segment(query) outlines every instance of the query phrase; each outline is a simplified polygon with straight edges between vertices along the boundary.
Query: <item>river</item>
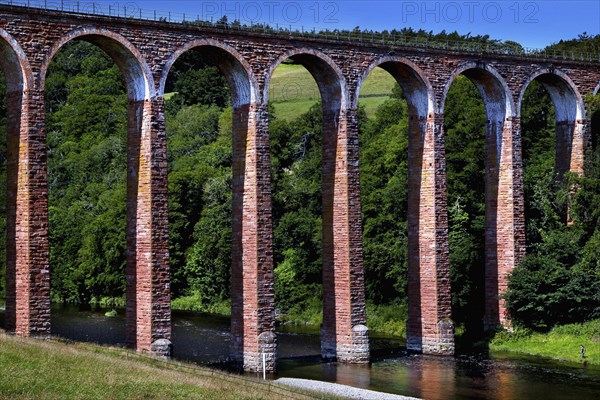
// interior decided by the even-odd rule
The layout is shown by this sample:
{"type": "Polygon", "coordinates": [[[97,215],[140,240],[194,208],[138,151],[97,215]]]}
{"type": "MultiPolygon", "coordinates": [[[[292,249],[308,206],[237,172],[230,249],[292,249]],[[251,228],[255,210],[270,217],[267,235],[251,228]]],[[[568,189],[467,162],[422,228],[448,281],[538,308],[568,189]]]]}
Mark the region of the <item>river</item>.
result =
{"type": "MultiPolygon", "coordinates": [[[[277,377],[291,377],[313,379],[340,383],[362,388],[434,400],[441,399],[556,400],[600,400],[600,367],[555,361],[537,357],[506,353],[494,353],[487,355],[459,355],[455,357],[441,357],[405,354],[402,342],[396,339],[376,336],[371,339],[373,360],[370,366],[356,366],[320,362],[319,356],[320,348],[318,333],[312,329],[287,329],[279,333],[279,357],[277,377]]],[[[229,346],[229,319],[217,316],[173,312],[173,349],[175,358],[203,364],[212,364],[225,361],[229,346]]],[[[106,344],[119,344],[125,341],[125,324],[123,311],[116,317],[106,317],[103,310],[89,311],[80,311],[75,307],[54,307],[52,317],[53,333],[68,339],[106,344]]]]}

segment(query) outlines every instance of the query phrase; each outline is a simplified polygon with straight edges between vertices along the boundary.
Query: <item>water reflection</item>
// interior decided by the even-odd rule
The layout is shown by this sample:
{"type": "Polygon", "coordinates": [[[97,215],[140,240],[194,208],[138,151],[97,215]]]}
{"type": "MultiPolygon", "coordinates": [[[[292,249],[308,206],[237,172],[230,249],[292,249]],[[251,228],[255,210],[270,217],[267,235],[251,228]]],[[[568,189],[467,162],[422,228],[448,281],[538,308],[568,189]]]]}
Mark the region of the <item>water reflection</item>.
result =
{"type": "Polygon", "coordinates": [[[356,387],[364,387],[362,388],[370,387],[371,379],[371,368],[367,365],[353,365],[330,363],[322,363],[321,366],[323,379],[329,381],[356,387]]]}
{"type": "MultiPolygon", "coordinates": [[[[443,357],[408,355],[400,351],[400,342],[386,338],[374,338],[371,343],[375,361],[369,366],[320,363],[320,343],[318,332],[309,330],[288,331],[279,333],[279,376],[321,380],[426,399],[480,399],[503,400],[515,399],[550,400],[600,400],[600,367],[575,364],[559,363],[539,358],[503,353],[494,354],[490,357],[477,356],[443,357]]],[[[173,345],[175,357],[201,363],[225,361],[229,350],[229,319],[213,316],[173,313],[173,345]]],[[[106,317],[103,311],[79,311],[76,307],[53,308],[52,319],[53,333],[69,339],[115,345],[125,343],[125,323],[123,311],[116,317],[106,317]]],[[[5,317],[0,310],[0,322],[5,317]]]]}
{"type": "Polygon", "coordinates": [[[504,369],[498,369],[496,372],[495,380],[499,383],[492,385],[489,384],[494,380],[491,379],[487,382],[488,386],[488,391],[492,392],[495,391],[496,399],[501,400],[508,400],[514,398],[514,388],[513,375],[509,373],[504,369]]]}
{"type": "Polygon", "coordinates": [[[418,357],[413,357],[412,364],[408,371],[408,385],[411,392],[418,393],[417,397],[435,400],[441,400],[455,397],[454,389],[455,369],[454,360],[450,359],[427,356],[422,356],[418,357]]]}

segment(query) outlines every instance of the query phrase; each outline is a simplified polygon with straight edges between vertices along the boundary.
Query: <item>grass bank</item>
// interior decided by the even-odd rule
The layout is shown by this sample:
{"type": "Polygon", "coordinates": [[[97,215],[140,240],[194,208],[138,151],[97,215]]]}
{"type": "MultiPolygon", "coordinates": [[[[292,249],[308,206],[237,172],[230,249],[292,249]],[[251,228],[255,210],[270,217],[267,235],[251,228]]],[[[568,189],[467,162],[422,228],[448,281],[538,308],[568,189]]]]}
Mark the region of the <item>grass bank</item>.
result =
{"type": "Polygon", "coordinates": [[[513,332],[498,332],[490,343],[490,351],[508,351],[548,357],[559,360],[574,362],[581,362],[580,344],[586,348],[586,361],[590,364],[600,365],[600,319],[584,323],[558,326],[547,333],[539,333],[518,329],[513,332]]]}
{"type": "Polygon", "coordinates": [[[311,394],[272,383],[213,370],[179,362],[159,360],[123,350],[87,344],[67,344],[51,340],[27,339],[19,338],[0,332],[0,398],[39,399],[214,399],[222,400],[253,399],[299,399],[322,398],[311,394]]]}
{"type": "Polygon", "coordinates": [[[225,316],[231,316],[231,300],[226,300],[209,303],[204,303],[200,294],[199,293],[195,293],[188,296],[184,296],[171,300],[171,306],[172,310],[179,311],[189,311],[214,314],[225,316]]]}
{"type": "MultiPolygon", "coordinates": [[[[367,319],[367,326],[372,333],[376,333],[406,338],[406,329],[407,309],[406,305],[376,305],[368,302],[366,311],[367,319]]],[[[313,298],[301,303],[284,316],[280,317],[280,321],[285,324],[290,325],[318,328],[322,322],[323,316],[321,299],[313,298]]]]}

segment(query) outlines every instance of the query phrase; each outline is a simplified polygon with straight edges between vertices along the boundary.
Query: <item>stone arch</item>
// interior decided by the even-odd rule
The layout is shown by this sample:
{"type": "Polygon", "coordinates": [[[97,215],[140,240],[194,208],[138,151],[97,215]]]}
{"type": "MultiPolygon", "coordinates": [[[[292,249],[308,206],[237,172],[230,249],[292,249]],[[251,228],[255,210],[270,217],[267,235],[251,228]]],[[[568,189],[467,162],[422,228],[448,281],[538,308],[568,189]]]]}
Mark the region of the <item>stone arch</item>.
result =
{"type": "MultiPolygon", "coordinates": [[[[553,102],[555,109],[557,121],[573,121],[580,120],[585,118],[585,108],[583,99],[576,86],[568,75],[563,72],[552,67],[538,69],[528,76],[519,93],[517,108],[518,114],[520,115],[523,98],[528,87],[533,80],[539,80],[549,94],[553,102]]],[[[596,90],[600,88],[600,83],[596,90]]]]}
{"type": "Polygon", "coordinates": [[[14,38],[5,31],[0,29],[0,68],[4,72],[8,92],[28,90],[31,86],[32,80],[32,71],[27,58],[23,50],[14,38]]]}
{"type": "Polygon", "coordinates": [[[127,162],[127,181],[126,274],[126,310],[125,321],[127,345],[139,351],[153,352],[171,350],[164,340],[170,340],[171,328],[170,324],[169,265],[165,257],[167,224],[166,217],[166,146],[160,99],[156,99],[156,90],[151,71],[144,58],[137,48],[123,36],[108,30],[87,26],[70,31],[55,42],[42,61],[39,78],[39,89],[43,96],[46,76],[51,62],[59,50],[67,43],[74,40],[83,40],[95,45],[107,53],[119,68],[124,79],[128,95],[127,162]],[[148,234],[148,227],[152,227],[152,235],[148,234]]]}
{"type": "Polygon", "coordinates": [[[345,110],[349,104],[347,87],[345,79],[341,70],[332,58],[320,51],[308,48],[295,48],[287,51],[278,57],[275,61],[271,62],[265,75],[265,83],[262,95],[263,101],[267,101],[269,97],[269,88],[272,76],[276,68],[285,60],[290,58],[298,62],[306,68],[316,81],[323,101],[323,107],[325,111],[328,106],[330,111],[338,112],[340,109],[345,110]]]}
{"type": "Polygon", "coordinates": [[[139,101],[155,97],[156,93],[151,71],[144,58],[137,48],[123,36],[108,30],[89,26],[71,31],[59,39],[52,47],[50,51],[45,57],[42,63],[40,78],[40,88],[44,88],[48,68],[52,60],[58,51],[67,43],[73,40],[78,39],[87,41],[99,47],[108,54],[119,68],[125,79],[128,95],[130,100],[139,101]]]}
{"type": "Polygon", "coordinates": [[[418,117],[426,117],[431,113],[435,113],[436,110],[432,86],[422,70],[415,64],[411,61],[403,57],[387,55],[377,59],[371,63],[358,80],[356,90],[352,99],[352,108],[358,107],[358,103],[360,90],[365,80],[374,68],[380,67],[388,72],[398,83],[402,88],[408,101],[409,109],[409,113],[418,117]]]}
{"type": "Polygon", "coordinates": [[[357,107],[361,87],[370,72],[376,67],[380,67],[388,72],[402,88],[408,107],[408,177],[407,215],[408,229],[408,293],[407,349],[411,351],[439,354],[452,354],[454,350],[454,327],[452,323],[443,325],[449,329],[443,330],[439,329],[441,319],[450,321],[450,270],[444,254],[436,253],[431,244],[447,242],[447,225],[437,217],[446,213],[445,196],[441,191],[445,184],[445,171],[443,154],[441,122],[432,85],[423,71],[411,61],[395,55],[385,55],[374,60],[359,78],[353,100],[357,107]],[[435,203],[431,199],[439,199],[435,203]]]}
{"type": "Polygon", "coordinates": [[[505,118],[511,117],[516,115],[511,92],[504,78],[492,67],[486,63],[470,61],[460,65],[450,76],[444,88],[439,107],[441,113],[444,112],[446,98],[449,90],[456,77],[461,74],[465,76],[474,83],[483,99],[485,106],[487,116],[489,120],[501,121],[505,118]]]}
{"type": "Polygon", "coordinates": [[[560,176],[569,171],[583,174],[587,139],[586,134],[587,128],[585,120],[586,112],[584,101],[576,86],[567,74],[551,66],[538,69],[528,76],[520,91],[518,101],[518,109],[520,113],[525,92],[533,80],[538,80],[550,95],[554,106],[556,117],[556,147],[555,172],[560,176]]]}
{"type": "Polygon", "coordinates": [[[163,95],[169,72],[174,64],[181,55],[190,50],[197,48],[206,48],[207,52],[206,55],[210,62],[216,66],[227,79],[232,93],[232,99],[234,107],[256,103],[257,99],[258,87],[257,81],[250,65],[244,57],[234,48],[226,44],[213,39],[197,39],[185,44],[174,52],[169,58],[163,69],[160,79],[158,91],[159,95],[163,95]]]}
{"type": "Polygon", "coordinates": [[[295,48],[286,51],[270,63],[264,76],[263,101],[267,101],[270,82],[275,69],[288,58],[304,66],[316,81],[322,99],[322,192],[322,248],[323,320],[321,332],[321,354],[324,359],[336,359],[341,362],[366,362],[368,358],[368,333],[363,331],[353,334],[353,326],[366,324],[362,258],[362,246],[360,238],[360,191],[358,185],[358,133],[356,110],[349,109],[348,93],[345,79],[339,66],[327,55],[317,50],[308,48],[295,48]]]}
{"type": "Polygon", "coordinates": [[[444,112],[448,91],[457,76],[462,74],[474,84],[483,100],[487,121],[485,128],[485,242],[485,258],[483,302],[483,329],[494,330],[499,325],[507,324],[504,301],[502,297],[506,288],[508,276],[519,261],[524,249],[524,239],[522,235],[522,188],[520,142],[518,134],[518,126],[512,119],[517,115],[512,94],[504,78],[491,66],[485,63],[471,61],[460,65],[451,75],[443,91],[440,108],[444,112]]]}

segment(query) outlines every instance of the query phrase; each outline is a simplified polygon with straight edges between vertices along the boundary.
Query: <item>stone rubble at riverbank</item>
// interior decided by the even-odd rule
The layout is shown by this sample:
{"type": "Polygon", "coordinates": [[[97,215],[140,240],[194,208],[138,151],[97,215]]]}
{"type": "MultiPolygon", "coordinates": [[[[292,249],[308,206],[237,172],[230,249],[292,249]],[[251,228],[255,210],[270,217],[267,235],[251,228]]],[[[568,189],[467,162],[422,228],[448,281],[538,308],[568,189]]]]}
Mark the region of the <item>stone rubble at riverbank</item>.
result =
{"type": "Polygon", "coordinates": [[[350,399],[373,400],[418,400],[417,398],[398,395],[357,388],[345,385],[306,379],[290,378],[280,378],[274,381],[279,384],[282,384],[306,390],[316,391],[350,399]]]}

